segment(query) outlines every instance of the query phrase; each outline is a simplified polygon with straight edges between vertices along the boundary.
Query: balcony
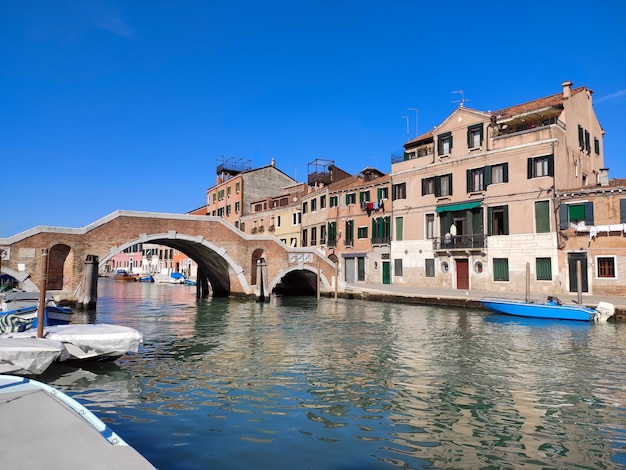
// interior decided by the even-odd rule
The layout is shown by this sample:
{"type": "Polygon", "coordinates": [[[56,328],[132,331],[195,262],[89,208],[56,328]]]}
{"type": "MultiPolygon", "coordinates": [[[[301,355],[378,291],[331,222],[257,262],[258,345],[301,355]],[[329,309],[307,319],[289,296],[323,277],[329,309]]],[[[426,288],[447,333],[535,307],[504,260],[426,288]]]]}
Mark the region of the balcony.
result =
{"type": "Polygon", "coordinates": [[[481,251],[487,247],[487,237],[483,234],[468,234],[464,235],[451,236],[449,235],[433,239],[433,249],[435,252],[468,251],[481,251]]]}
{"type": "Polygon", "coordinates": [[[389,245],[391,241],[391,237],[372,237],[371,239],[371,243],[373,246],[376,245],[389,245]]]}

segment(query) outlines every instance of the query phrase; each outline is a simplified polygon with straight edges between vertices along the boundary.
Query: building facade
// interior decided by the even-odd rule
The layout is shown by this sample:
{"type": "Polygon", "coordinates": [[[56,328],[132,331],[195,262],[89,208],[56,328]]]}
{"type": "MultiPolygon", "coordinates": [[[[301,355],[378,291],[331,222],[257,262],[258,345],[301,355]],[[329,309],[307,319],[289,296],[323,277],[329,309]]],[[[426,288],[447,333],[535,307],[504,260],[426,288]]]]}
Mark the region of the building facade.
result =
{"type": "Polygon", "coordinates": [[[526,264],[531,263],[531,292],[548,294],[562,292],[566,283],[559,268],[558,222],[554,194],[561,188],[598,185],[604,164],[602,141],[603,131],[593,110],[591,90],[584,87],[573,89],[571,82],[564,82],[560,93],[494,112],[486,112],[460,107],[431,131],[406,144],[403,158],[392,162],[392,192],[395,233],[391,255],[394,260],[402,260],[402,274],[392,273],[393,283],[448,288],[524,292],[526,283],[526,264]]]}

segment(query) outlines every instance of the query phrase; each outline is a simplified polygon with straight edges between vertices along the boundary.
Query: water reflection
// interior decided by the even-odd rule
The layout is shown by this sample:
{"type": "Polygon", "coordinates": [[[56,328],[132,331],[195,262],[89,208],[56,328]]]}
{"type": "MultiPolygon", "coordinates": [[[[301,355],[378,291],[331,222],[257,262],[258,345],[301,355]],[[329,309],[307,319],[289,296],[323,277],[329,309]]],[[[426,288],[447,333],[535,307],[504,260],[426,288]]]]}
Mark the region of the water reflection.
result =
{"type": "Polygon", "coordinates": [[[139,355],[123,357],[109,368],[59,370],[45,380],[94,405],[93,409],[159,468],[393,468],[475,468],[480,467],[619,468],[625,465],[624,443],[626,355],[623,325],[515,322],[474,311],[326,299],[275,298],[268,304],[221,299],[196,301],[193,287],[103,282],[96,320],[135,327],[145,334],[145,343],[139,355]]]}

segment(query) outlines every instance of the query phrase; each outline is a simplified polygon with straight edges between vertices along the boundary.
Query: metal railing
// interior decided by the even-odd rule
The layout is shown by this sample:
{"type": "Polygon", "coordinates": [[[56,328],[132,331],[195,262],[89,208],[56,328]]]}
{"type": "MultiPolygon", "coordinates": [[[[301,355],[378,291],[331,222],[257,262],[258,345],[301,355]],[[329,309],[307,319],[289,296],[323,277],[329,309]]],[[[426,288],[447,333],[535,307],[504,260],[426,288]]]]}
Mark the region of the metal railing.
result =
{"type": "Polygon", "coordinates": [[[447,235],[433,239],[433,250],[439,250],[472,249],[482,249],[487,247],[487,236],[484,234],[468,234],[464,235],[459,235],[455,236],[447,235]]]}

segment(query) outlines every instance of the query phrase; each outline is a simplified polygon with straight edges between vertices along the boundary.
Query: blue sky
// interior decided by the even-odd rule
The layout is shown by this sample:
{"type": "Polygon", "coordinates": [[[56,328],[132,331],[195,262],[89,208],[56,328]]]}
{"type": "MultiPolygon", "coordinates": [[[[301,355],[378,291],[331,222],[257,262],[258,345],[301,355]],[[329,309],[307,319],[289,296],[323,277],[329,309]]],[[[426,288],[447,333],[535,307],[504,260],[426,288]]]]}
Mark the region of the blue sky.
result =
{"type": "Polygon", "coordinates": [[[420,134],[440,123],[457,107],[462,89],[467,106],[487,112],[559,92],[565,79],[594,90],[594,108],[605,131],[605,166],[610,167],[610,177],[626,177],[624,113],[626,106],[626,3],[622,1],[569,2],[545,1],[531,7],[519,2],[337,1],[198,1],[2,0],[0,11],[0,178],[4,199],[0,213],[0,239],[39,225],[82,227],[119,209],[183,213],[205,204],[206,190],[215,184],[217,162],[222,156],[250,160],[255,168],[269,164],[273,157],[282,171],[300,181],[305,180],[309,163],[317,158],[332,160],[341,168],[354,174],[369,165],[390,172],[390,153],[401,150],[407,136],[407,115],[410,139],[415,136],[416,115],[420,134]]]}

